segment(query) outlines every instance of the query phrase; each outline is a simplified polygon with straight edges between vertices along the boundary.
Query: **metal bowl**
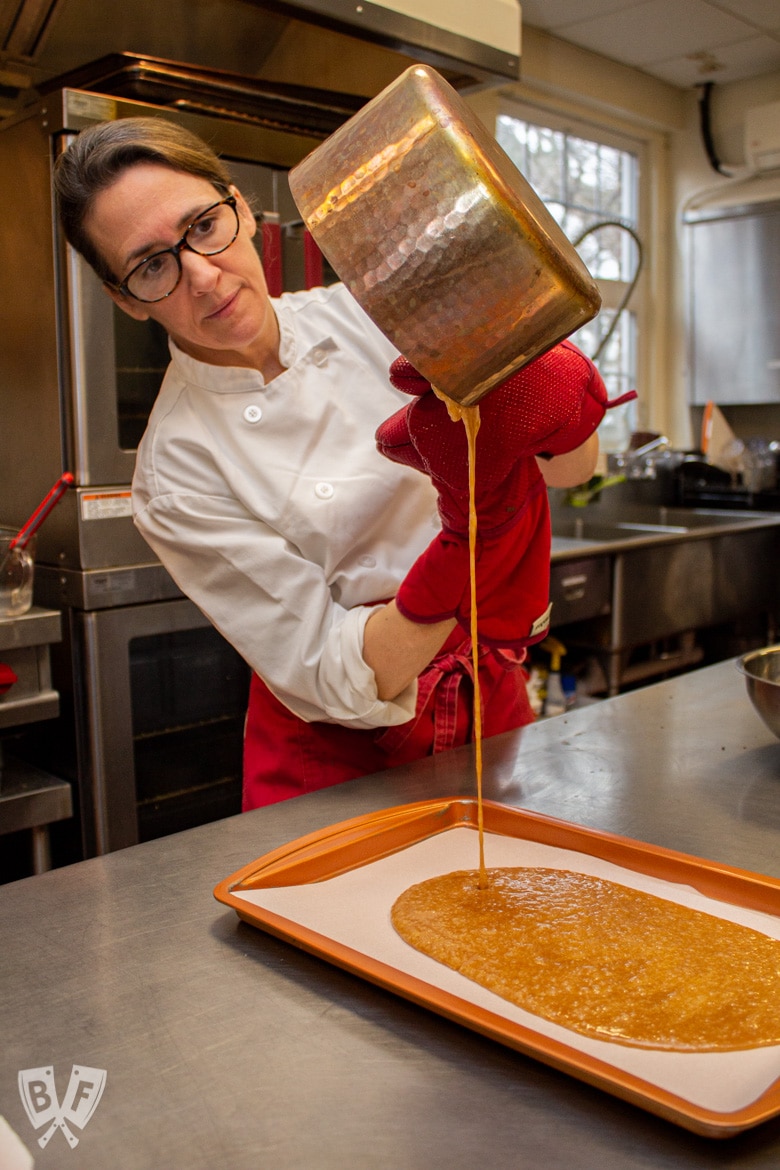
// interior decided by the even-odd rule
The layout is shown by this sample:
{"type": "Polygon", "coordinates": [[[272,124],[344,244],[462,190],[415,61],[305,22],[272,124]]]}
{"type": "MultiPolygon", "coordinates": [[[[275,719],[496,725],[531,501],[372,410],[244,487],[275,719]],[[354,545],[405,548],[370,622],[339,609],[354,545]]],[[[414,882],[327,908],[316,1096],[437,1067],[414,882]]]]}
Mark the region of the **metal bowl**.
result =
{"type": "Polygon", "coordinates": [[[745,677],[748,694],[756,711],[769,729],[780,739],[780,644],[745,654],[737,662],[737,667],[745,677]]]}
{"type": "Polygon", "coordinates": [[[417,65],[405,71],[289,173],[290,188],[305,224],[340,279],[393,344],[431,383],[461,405],[474,404],[494,386],[594,317],[601,306],[597,287],[571,243],[520,172],[457,92],[432,68],[417,65]]]}

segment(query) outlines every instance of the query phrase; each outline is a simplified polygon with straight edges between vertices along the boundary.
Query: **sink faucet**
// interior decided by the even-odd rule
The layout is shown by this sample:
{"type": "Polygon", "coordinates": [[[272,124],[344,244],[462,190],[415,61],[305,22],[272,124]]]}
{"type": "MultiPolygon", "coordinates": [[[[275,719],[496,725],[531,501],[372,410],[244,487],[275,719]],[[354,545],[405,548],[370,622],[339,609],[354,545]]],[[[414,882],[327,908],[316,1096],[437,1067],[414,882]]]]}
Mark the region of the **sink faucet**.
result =
{"type": "Polygon", "coordinates": [[[660,435],[634,450],[630,449],[624,452],[608,456],[608,465],[612,471],[624,474],[627,479],[656,479],[656,466],[659,456],[664,460],[669,458],[670,444],[666,436],[660,435]]]}

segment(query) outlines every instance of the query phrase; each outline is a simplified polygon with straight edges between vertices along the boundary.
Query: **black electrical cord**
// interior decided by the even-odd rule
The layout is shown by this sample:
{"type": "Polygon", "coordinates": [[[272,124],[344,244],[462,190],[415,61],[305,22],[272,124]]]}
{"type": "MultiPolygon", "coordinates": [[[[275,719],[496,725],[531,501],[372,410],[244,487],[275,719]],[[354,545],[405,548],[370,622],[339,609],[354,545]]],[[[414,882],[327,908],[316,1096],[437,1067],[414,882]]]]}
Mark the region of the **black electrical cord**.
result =
{"type": "Polygon", "coordinates": [[[700,128],[703,142],[709,163],[717,173],[726,176],[730,176],[731,172],[723,168],[716,152],[711,131],[711,94],[714,84],[711,80],[698,86],[700,91],[699,100],[700,128]]]}
{"type": "Polygon", "coordinates": [[[627,305],[636,286],[643,264],[643,246],[640,238],[634,229],[621,219],[599,221],[586,228],[572,243],[576,249],[585,238],[594,232],[606,227],[616,227],[628,233],[635,243],[637,250],[637,262],[633,276],[615,312],[611,323],[607,331],[600,340],[595,352],[590,358],[595,364],[611,337],[618,323],[620,315],[627,305]]]}

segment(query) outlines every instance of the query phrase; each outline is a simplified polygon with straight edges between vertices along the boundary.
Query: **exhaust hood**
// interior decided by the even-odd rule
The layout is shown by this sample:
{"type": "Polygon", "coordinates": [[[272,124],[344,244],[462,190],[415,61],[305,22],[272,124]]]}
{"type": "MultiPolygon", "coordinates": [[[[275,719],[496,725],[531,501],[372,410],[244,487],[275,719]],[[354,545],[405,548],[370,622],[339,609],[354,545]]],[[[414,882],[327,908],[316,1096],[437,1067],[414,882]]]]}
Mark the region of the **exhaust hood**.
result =
{"type": "Polygon", "coordinates": [[[0,118],[15,112],[36,95],[36,88],[113,53],[133,53],[184,62],[258,79],[321,88],[372,97],[414,61],[432,64],[459,90],[492,84],[519,76],[521,11],[518,0],[291,0],[127,0],[111,5],[110,18],[91,0],[0,0],[0,118]]]}
{"type": "Polygon", "coordinates": [[[477,67],[482,75],[517,79],[519,70],[521,12],[519,0],[389,0],[357,3],[353,0],[256,0],[261,7],[276,8],[345,32],[372,40],[413,56],[435,56],[440,64],[445,61],[452,65],[477,67]]]}

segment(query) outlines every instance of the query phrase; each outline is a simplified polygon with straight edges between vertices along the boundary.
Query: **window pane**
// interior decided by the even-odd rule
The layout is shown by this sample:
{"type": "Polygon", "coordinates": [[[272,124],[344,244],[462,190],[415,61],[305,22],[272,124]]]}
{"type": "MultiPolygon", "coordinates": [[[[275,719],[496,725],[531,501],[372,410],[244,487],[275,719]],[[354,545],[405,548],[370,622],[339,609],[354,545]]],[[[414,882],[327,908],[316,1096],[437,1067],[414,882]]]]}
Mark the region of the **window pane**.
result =
{"type": "Polygon", "coordinates": [[[617,226],[606,226],[592,231],[582,240],[578,247],[579,254],[596,280],[628,280],[633,273],[624,271],[625,264],[624,231],[617,226]]]}
{"type": "MultiPolygon", "coordinates": [[[[628,228],[635,230],[637,220],[638,160],[632,153],[577,135],[546,127],[505,113],[497,118],[496,138],[538,194],[577,250],[594,278],[602,284],[617,280],[628,286],[636,274],[639,250],[628,228]]],[[[595,359],[612,398],[636,387],[636,318],[634,312],[624,310],[606,342],[616,311],[603,308],[598,317],[572,337],[584,352],[595,359]]],[[[609,411],[600,429],[604,450],[622,450],[636,425],[636,407],[632,404],[609,411]]],[[[611,303],[619,305],[621,296],[617,292],[611,303]]]]}
{"type": "Polygon", "coordinates": [[[598,154],[598,147],[596,143],[591,143],[579,138],[568,137],[566,154],[567,160],[566,174],[567,180],[566,202],[571,206],[589,210],[598,210],[600,200],[598,154]]]}
{"type": "MultiPolygon", "coordinates": [[[[605,383],[610,400],[636,388],[636,380],[633,372],[636,368],[636,315],[628,310],[624,310],[616,327],[604,344],[615,317],[614,311],[603,308],[597,317],[572,335],[572,340],[589,356],[596,355],[596,363],[605,383]]],[[[605,451],[621,451],[627,448],[631,434],[639,426],[636,400],[608,411],[599,429],[602,446],[605,451]]]]}

